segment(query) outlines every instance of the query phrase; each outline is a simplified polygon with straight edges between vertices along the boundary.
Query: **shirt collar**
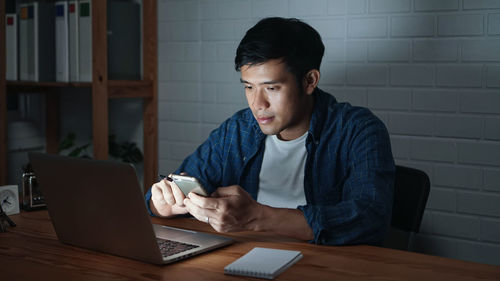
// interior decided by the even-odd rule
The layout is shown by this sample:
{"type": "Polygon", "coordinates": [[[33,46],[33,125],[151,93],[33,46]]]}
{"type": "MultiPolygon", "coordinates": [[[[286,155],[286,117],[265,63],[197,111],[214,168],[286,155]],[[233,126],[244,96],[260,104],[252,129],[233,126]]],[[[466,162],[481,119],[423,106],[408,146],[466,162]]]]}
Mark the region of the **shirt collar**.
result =
{"type": "Polygon", "coordinates": [[[247,116],[248,114],[247,118],[252,121],[250,121],[253,129],[256,135],[257,139],[258,140],[260,141],[264,139],[266,136],[261,130],[257,122],[254,117],[250,108],[249,107],[247,112],[246,110],[247,116]]]}
{"type": "Polygon", "coordinates": [[[314,107],[312,115],[309,128],[309,132],[312,137],[314,142],[319,141],[321,134],[322,129],[324,125],[325,120],[324,116],[327,116],[327,111],[332,102],[333,98],[333,103],[337,103],[337,100],[332,96],[317,87],[316,88],[313,93],[314,101],[314,107]]]}

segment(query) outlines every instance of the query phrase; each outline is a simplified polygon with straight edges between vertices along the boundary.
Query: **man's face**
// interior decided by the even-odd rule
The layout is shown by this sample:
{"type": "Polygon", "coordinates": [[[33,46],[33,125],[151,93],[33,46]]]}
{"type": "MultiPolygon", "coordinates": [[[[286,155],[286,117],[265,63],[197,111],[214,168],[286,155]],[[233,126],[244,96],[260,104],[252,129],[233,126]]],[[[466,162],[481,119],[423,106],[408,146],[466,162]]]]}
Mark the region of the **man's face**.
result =
{"type": "Polygon", "coordinates": [[[249,66],[247,65],[241,67],[241,81],[245,86],[245,92],[248,104],[263,133],[267,135],[276,135],[283,140],[291,140],[299,137],[308,131],[312,105],[312,97],[306,94],[304,90],[300,88],[294,75],[286,69],[285,63],[278,59],[274,59],[263,63],[249,66]]]}

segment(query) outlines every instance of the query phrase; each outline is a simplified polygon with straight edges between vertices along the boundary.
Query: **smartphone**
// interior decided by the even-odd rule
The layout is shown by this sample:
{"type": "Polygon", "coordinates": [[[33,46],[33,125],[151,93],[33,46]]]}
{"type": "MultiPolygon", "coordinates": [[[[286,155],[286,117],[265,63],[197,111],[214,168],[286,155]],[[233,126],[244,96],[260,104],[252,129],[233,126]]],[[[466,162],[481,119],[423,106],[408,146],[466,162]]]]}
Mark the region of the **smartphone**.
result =
{"type": "Polygon", "coordinates": [[[188,192],[193,192],[199,195],[206,196],[208,196],[208,194],[202,185],[199,181],[199,180],[194,177],[188,176],[178,175],[174,174],[170,174],[169,176],[172,180],[178,186],[185,196],[186,196],[190,193],[188,192]]]}

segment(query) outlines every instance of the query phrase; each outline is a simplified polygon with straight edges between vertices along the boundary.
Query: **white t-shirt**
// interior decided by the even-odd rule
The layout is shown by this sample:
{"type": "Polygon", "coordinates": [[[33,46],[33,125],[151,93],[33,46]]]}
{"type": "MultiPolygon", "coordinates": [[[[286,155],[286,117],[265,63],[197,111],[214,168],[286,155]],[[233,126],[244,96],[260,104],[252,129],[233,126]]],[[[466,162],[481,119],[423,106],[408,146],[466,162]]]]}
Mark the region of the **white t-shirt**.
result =
{"type": "Polygon", "coordinates": [[[262,165],[259,177],[259,190],[257,198],[257,202],[273,207],[282,208],[296,208],[301,205],[306,205],[306,200],[304,190],[304,172],[307,153],[305,143],[308,133],[308,132],[298,138],[293,140],[287,141],[280,140],[276,135],[267,136],[265,142],[265,148],[262,165]]]}

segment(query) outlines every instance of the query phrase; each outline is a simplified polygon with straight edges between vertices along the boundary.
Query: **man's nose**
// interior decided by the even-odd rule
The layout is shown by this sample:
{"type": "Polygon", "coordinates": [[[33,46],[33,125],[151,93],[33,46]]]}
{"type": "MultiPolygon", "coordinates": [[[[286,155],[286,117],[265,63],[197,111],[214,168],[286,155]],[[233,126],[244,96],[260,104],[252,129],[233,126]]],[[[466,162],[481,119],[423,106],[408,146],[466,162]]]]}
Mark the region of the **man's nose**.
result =
{"type": "Polygon", "coordinates": [[[252,107],[255,109],[265,109],[269,107],[269,103],[268,101],[265,93],[264,90],[257,90],[255,93],[252,103],[252,107]]]}

